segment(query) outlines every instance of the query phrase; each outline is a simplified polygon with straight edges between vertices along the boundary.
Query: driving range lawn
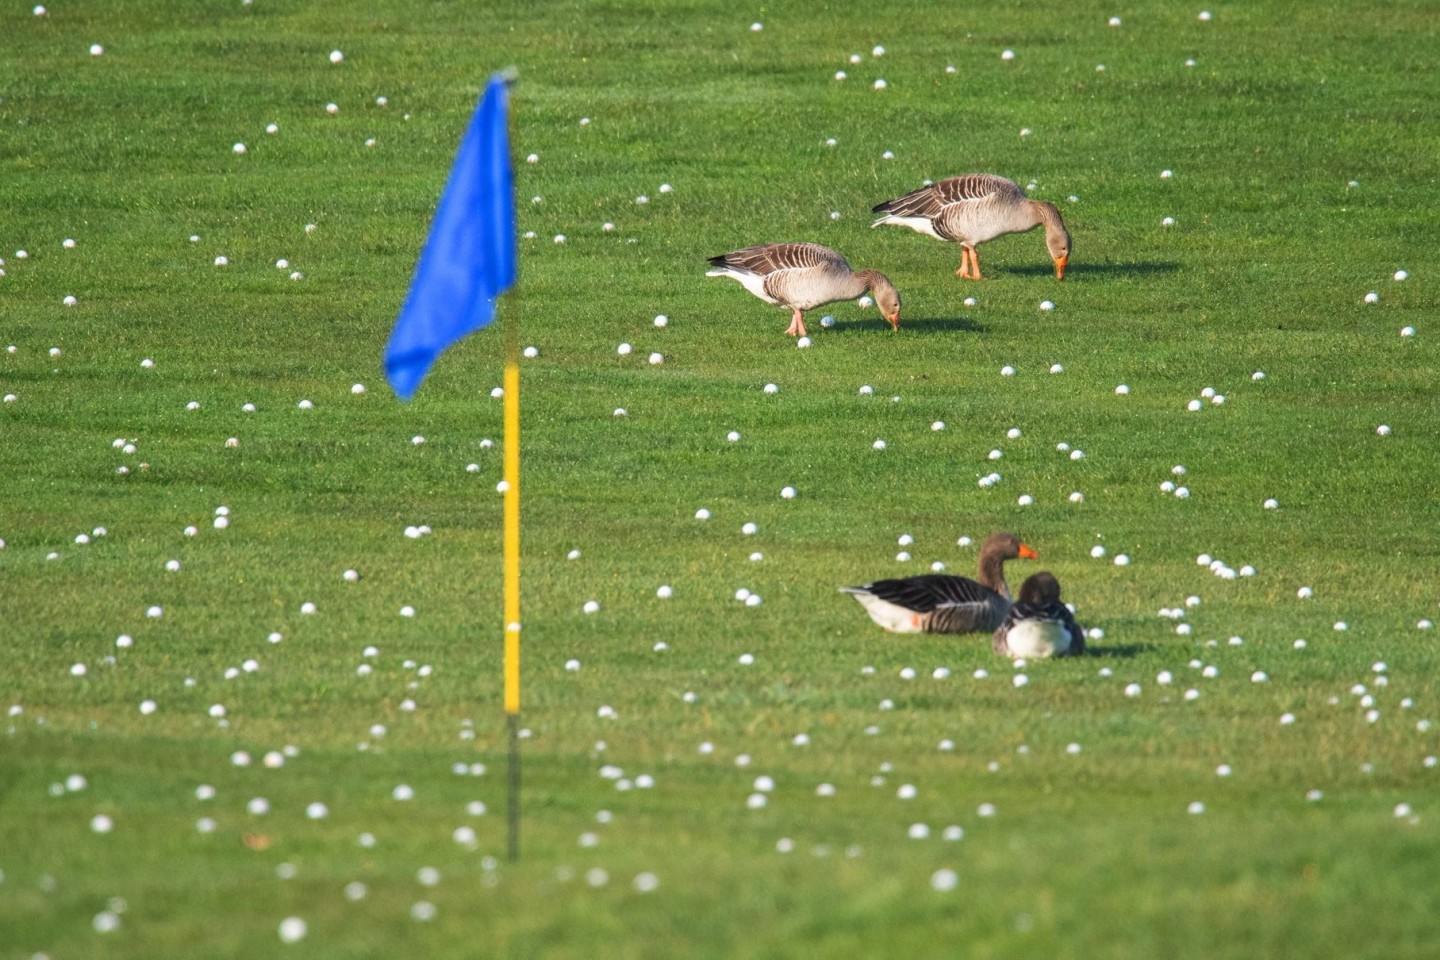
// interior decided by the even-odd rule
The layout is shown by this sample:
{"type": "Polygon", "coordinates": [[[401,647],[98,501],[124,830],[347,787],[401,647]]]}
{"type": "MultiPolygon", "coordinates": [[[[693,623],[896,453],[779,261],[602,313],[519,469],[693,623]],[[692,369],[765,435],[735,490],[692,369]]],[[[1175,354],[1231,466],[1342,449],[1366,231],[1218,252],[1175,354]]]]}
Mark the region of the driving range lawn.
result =
{"type": "Polygon", "coordinates": [[[61,0],[38,16],[26,2],[0,9],[0,897],[0,958],[527,957],[1405,958],[1430,956],[1440,941],[1439,389],[1440,193],[1440,13],[1423,1],[1340,9],[1306,3],[1046,5],[505,2],[61,0]],[[511,65],[521,278],[496,323],[444,354],[411,404],[385,386],[380,359],[460,136],[489,73],[511,65]],[[973,576],[979,542],[1012,530],[1041,555],[1009,564],[1011,586],[1045,568],[1094,634],[1086,657],[1015,665],[991,654],[989,638],[885,635],[839,587],[937,570],[973,576]],[[985,245],[983,282],[958,280],[959,249],[902,229],[870,230],[870,207],[942,176],[993,171],[1058,204],[1075,241],[1066,280],[1057,283],[1038,231],[985,245]],[[888,275],[904,297],[898,334],[871,307],[845,302],[812,311],[808,349],[783,334],[788,314],[705,272],[705,258],[762,241],[818,241],[888,275]],[[507,324],[538,354],[522,361],[523,664],[521,857],[509,862],[501,656],[502,369],[507,324]]]}

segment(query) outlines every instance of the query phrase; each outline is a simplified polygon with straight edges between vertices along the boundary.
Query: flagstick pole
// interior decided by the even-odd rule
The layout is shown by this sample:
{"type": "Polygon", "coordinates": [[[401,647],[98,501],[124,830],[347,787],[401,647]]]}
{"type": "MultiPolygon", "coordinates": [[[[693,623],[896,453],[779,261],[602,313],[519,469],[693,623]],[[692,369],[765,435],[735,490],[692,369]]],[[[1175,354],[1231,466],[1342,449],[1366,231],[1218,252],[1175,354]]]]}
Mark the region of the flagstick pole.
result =
{"type": "MultiPolygon", "coordinates": [[[[508,731],[507,818],[508,832],[508,858],[513,863],[519,860],[521,771],[519,750],[520,676],[520,402],[518,292],[503,296],[505,311],[502,317],[505,332],[504,407],[504,469],[506,484],[504,503],[504,618],[505,622],[504,665],[505,682],[504,699],[508,731]]],[[[506,84],[507,98],[518,77],[518,70],[512,65],[501,72],[506,84]]],[[[506,107],[506,152],[513,139],[513,113],[506,107]]],[[[513,157],[507,156],[506,165],[513,165],[513,157]]]]}
{"type": "Polygon", "coordinates": [[[508,852],[510,862],[519,861],[520,781],[519,732],[520,686],[520,445],[518,333],[512,293],[506,300],[506,362],[504,372],[504,478],[506,482],[504,501],[504,673],[505,679],[504,706],[507,717],[509,740],[508,780],[508,852]]]}

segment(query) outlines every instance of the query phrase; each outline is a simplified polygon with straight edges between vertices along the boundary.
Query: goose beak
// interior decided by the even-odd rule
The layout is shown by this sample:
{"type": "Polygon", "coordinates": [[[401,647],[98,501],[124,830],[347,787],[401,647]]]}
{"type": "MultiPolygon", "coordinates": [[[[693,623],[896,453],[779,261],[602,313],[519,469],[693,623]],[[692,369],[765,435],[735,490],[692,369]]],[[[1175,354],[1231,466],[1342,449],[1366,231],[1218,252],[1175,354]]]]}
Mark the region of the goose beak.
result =
{"type": "Polygon", "coordinates": [[[886,318],[892,326],[892,331],[898,331],[900,316],[898,311],[892,315],[886,316],[886,318]]]}
{"type": "Polygon", "coordinates": [[[1038,559],[1038,553],[1028,545],[1021,543],[1019,546],[1018,557],[1026,559],[1038,559]]]}
{"type": "Polygon", "coordinates": [[[1068,254],[1054,259],[1057,280],[1063,280],[1065,271],[1068,263],[1068,254]]]}

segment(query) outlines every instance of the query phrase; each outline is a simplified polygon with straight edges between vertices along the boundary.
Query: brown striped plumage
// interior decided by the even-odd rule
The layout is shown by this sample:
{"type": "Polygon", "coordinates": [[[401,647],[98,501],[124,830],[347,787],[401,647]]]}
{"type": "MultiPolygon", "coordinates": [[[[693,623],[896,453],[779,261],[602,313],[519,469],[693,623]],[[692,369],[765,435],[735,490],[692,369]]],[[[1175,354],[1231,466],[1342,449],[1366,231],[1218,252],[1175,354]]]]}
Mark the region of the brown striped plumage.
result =
{"type": "Polygon", "coordinates": [[[873,291],[877,306],[895,330],[899,328],[900,296],[884,274],[874,270],[852,270],[847,260],[836,251],[814,243],[775,243],[758,245],[710,258],[708,276],[727,276],[738,281],[752,294],[768,303],[786,306],[792,310],[792,321],[787,334],[804,337],[803,311],[831,302],[858,298],[868,291],[873,291]]]}
{"type": "Polygon", "coordinates": [[[874,207],[873,212],[885,214],[874,226],[889,224],[906,226],[939,239],[960,243],[962,264],[956,274],[964,278],[981,279],[976,246],[1000,236],[1027,231],[1043,224],[1047,249],[1055,265],[1057,279],[1063,279],[1071,247],[1070,238],[1057,208],[1049,202],[1030,200],[1015,182],[995,175],[975,173],[945,179],[874,207]]]}
{"type": "Polygon", "coordinates": [[[995,630],[1003,621],[1011,606],[1011,596],[1004,578],[1003,565],[1007,560],[1019,557],[1034,559],[1038,556],[1034,550],[1010,533],[995,533],[983,544],[978,561],[978,580],[955,576],[934,574],[878,581],[857,587],[840,588],[856,598],[875,622],[890,631],[905,633],[931,632],[956,634],[995,630]]]}

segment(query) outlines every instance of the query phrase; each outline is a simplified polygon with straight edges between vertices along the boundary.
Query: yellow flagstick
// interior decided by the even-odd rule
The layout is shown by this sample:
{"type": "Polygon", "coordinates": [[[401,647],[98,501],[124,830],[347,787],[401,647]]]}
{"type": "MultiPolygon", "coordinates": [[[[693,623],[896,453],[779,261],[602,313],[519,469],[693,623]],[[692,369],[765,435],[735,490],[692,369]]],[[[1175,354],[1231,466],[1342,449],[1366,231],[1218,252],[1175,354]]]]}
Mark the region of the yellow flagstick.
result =
{"type": "Polygon", "coordinates": [[[519,432],[519,366],[513,359],[507,362],[504,374],[504,477],[507,486],[504,502],[504,576],[505,658],[505,711],[512,717],[518,715],[520,707],[520,587],[519,564],[520,557],[519,432]]]}
{"type": "Polygon", "coordinates": [[[520,701],[520,517],[519,366],[515,359],[513,324],[511,342],[504,373],[504,477],[506,484],[504,499],[504,671],[505,679],[504,702],[509,731],[508,813],[509,828],[509,859],[513,862],[519,858],[519,801],[520,771],[518,741],[520,701]]]}

